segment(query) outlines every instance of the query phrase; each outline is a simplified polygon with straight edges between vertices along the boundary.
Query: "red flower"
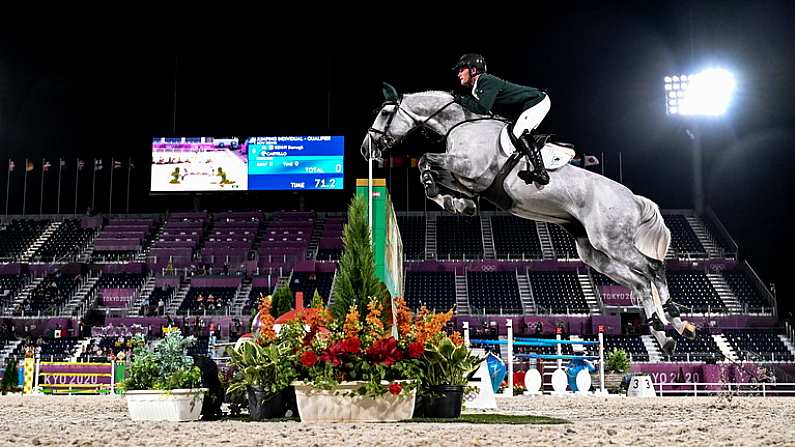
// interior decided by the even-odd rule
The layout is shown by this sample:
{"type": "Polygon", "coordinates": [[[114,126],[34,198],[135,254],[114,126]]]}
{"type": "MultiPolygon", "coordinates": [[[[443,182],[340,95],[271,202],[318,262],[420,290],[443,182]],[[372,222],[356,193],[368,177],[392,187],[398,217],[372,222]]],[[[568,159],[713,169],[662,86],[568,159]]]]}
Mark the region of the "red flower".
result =
{"type": "Polygon", "coordinates": [[[408,352],[410,357],[416,359],[422,356],[424,349],[424,344],[418,341],[411,343],[408,347],[408,352]]]}
{"type": "Polygon", "coordinates": [[[324,361],[332,365],[333,366],[338,366],[342,363],[341,362],[338,357],[338,354],[333,352],[329,350],[321,355],[318,360],[324,361]]]}
{"type": "Polygon", "coordinates": [[[358,353],[361,348],[361,342],[358,337],[351,337],[346,339],[342,343],[342,348],[345,353],[353,354],[358,353]]]}
{"type": "Polygon", "coordinates": [[[318,361],[318,357],[314,352],[308,351],[302,354],[300,358],[301,363],[306,367],[310,367],[314,366],[317,362],[318,361]]]}
{"type": "Polygon", "coordinates": [[[402,387],[400,383],[393,383],[389,385],[389,391],[391,394],[396,396],[400,394],[402,390],[402,387]]]}
{"type": "Polygon", "coordinates": [[[388,338],[379,340],[374,343],[367,352],[370,359],[377,363],[382,363],[386,366],[390,366],[403,358],[402,354],[397,347],[397,341],[392,337],[388,338]]]}

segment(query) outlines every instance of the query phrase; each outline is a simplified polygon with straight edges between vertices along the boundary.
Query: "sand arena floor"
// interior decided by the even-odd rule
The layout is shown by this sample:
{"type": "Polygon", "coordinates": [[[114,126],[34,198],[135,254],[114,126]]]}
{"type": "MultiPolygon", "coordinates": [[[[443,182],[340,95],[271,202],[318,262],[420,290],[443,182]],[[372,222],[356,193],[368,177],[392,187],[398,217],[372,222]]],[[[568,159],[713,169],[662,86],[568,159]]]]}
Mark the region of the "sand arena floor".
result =
{"type": "Polygon", "coordinates": [[[1,396],[0,401],[0,445],[113,446],[347,446],[494,445],[509,446],[528,445],[580,446],[619,445],[636,446],[795,445],[795,398],[735,397],[731,399],[711,397],[679,397],[647,399],[627,398],[519,397],[498,399],[501,413],[539,415],[564,418],[573,423],[562,425],[493,425],[409,423],[304,425],[296,422],[251,423],[234,420],[182,423],[131,422],[126,416],[126,402],[123,397],[89,396],[1,396]]]}

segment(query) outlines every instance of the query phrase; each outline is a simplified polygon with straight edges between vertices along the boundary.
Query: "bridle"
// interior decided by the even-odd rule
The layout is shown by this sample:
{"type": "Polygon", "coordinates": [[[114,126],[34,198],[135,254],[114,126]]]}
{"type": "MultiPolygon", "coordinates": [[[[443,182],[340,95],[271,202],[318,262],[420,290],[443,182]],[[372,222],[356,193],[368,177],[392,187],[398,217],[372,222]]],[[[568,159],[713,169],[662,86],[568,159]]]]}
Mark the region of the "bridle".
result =
{"type": "Polygon", "coordinates": [[[390,149],[409,133],[398,138],[390,133],[390,127],[395,117],[401,112],[408,116],[414,125],[412,131],[420,128],[427,127],[427,123],[433,118],[455,102],[454,100],[447,103],[440,108],[421,122],[414,118],[412,114],[408,112],[401,107],[402,97],[396,101],[387,101],[382,104],[378,113],[388,106],[395,106],[394,110],[389,116],[383,130],[372,127],[368,128],[368,137],[370,144],[370,157],[365,156],[365,158],[381,159],[381,152],[390,149]],[[375,151],[373,151],[372,144],[375,143],[375,151]],[[378,137],[373,137],[373,133],[379,135],[378,137]]]}

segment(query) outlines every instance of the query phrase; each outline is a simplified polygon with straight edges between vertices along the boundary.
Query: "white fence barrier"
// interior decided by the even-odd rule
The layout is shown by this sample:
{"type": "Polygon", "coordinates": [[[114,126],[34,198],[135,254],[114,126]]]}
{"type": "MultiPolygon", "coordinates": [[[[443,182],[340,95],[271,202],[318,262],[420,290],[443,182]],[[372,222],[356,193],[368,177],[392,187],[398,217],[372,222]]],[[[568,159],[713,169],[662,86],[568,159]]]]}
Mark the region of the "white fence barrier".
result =
{"type": "Polygon", "coordinates": [[[672,395],[689,396],[730,394],[737,395],[753,395],[765,397],[772,396],[780,396],[795,395],[795,383],[654,383],[653,386],[659,396],[672,395]]]}

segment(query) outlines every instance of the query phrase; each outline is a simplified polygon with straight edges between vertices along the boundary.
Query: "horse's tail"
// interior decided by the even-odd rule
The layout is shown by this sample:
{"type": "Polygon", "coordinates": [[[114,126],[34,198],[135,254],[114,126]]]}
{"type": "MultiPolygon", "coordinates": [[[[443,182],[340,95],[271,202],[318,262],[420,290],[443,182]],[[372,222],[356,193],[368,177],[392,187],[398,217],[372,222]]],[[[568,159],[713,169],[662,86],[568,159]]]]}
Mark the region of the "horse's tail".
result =
{"type": "Polygon", "coordinates": [[[638,250],[647,257],[661,261],[664,261],[668,249],[670,244],[671,236],[670,231],[665,224],[659,209],[658,205],[649,199],[635,194],[635,199],[640,207],[641,214],[640,219],[635,236],[635,245],[638,250]]]}

